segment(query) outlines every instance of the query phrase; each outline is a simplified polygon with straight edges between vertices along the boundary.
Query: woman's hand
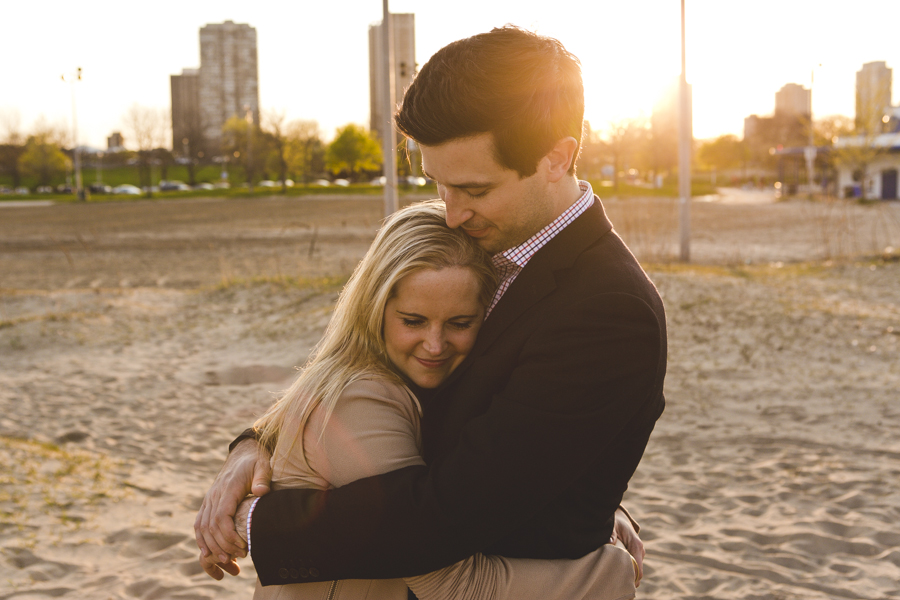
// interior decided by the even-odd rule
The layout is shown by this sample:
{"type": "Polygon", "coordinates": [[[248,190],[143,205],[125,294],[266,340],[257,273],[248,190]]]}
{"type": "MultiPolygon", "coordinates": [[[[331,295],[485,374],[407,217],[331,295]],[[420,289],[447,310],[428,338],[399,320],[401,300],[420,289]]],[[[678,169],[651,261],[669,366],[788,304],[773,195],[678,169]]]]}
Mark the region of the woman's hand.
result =
{"type": "Polygon", "coordinates": [[[636,580],[635,585],[638,587],[643,574],[642,570],[645,553],[644,545],[640,538],[632,520],[628,514],[621,507],[616,510],[614,530],[610,539],[610,543],[614,544],[621,543],[634,559],[637,566],[636,580]]]}

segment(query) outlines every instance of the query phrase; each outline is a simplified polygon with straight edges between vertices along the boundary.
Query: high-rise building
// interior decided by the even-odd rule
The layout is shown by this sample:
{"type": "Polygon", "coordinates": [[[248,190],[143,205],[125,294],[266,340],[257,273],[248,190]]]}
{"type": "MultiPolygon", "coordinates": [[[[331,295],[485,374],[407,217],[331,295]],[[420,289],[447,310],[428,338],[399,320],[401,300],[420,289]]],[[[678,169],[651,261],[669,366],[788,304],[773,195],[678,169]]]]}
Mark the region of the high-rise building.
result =
{"type": "Polygon", "coordinates": [[[891,112],[892,104],[892,69],[888,68],[885,61],[865,63],[862,68],[856,75],[856,116],[855,120],[857,129],[872,134],[881,132],[884,116],[891,112]]]}
{"type": "Polygon", "coordinates": [[[806,117],[808,120],[811,110],[811,91],[796,83],[786,83],[775,95],[775,118],[789,118],[806,117]]]}
{"type": "Polygon", "coordinates": [[[124,149],[124,142],[122,134],[119,132],[114,132],[109,136],[107,138],[107,147],[108,151],[112,152],[116,152],[120,151],[124,149]]]}
{"type": "MultiPolygon", "coordinates": [[[[394,51],[395,102],[399,103],[402,99],[404,91],[412,81],[416,73],[415,50],[415,22],[413,13],[390,13],[394,51]]],[[[387,111],[383,101],[385,76],[383,70],[384,61],[383,57],[382,22],[369,26],[370,115],[370,129],[381,139],[386,127],[390,127],[395,107],[387,111]]]]}
{"type": "Polygon", "coordinates": [[[200,29],[200,69],[184,69],[182,75],[171,75],[173,143],[173,150],[180,154],[187,153],[196,158],[199,151],[205,151],[209,157],[220,153],[222,145],[222,127],[231,116],[246,117],[249,110],[255,124],[259,123],[257,36],[255,28],[248,25],[227,21],[219,24],[208,24],[200,29]]]}
{"type": "Polygon", "coordinates": [[[205,140],[211,149],[218,151],[221,146],[222,129],[226,121],[233,116],[245,117],[249,109],[255,124],[259,122],[257,40],[256,30],[248,25],[225,21],[224,23],[205,25],[200,31],[199,108],[205,140]]]}
{"type": "Polygon", "coordinates": [[[202,138],[203,134],[199,106],[199,69],[189,69],[185,68],[180,75],[170,75],[171,97],[172,146],[174,153],[189,157],[196,157],[196,153],[204,147],[202,138]]]}

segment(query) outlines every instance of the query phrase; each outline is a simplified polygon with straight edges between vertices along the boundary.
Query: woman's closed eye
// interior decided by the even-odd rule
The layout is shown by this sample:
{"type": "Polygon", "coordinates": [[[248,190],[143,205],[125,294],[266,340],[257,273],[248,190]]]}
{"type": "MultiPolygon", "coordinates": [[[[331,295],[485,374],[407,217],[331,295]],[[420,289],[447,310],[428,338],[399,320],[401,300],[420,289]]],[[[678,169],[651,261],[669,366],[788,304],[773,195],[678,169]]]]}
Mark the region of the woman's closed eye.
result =
{"type": "Polygon", "coordinates": [[[424,319],[414,318],[407,318],[402,319],[404,326],[411,327],[418,327],[424,324],[424,319]]]}
{"type": "Polygon", "coordinates": [[[473,325],[473,321],[468,320],[466,321],[453,321],[449,322],[449,327],[459,330],[465,330],[471,328],[473,325]]]}

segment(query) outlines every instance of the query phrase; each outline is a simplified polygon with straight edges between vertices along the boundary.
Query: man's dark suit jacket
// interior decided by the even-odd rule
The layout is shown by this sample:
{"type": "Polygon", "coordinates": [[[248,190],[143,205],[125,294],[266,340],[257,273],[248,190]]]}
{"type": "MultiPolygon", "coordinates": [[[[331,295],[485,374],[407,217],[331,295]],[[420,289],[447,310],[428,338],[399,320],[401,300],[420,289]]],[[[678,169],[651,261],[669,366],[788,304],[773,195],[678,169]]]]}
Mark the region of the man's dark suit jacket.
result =
{"type": "Polygon", "coordinates": [[[659,294],[611,225],[598,201],[562,231],[531,259],[485,321],[472,353],[424,405],[423,433],[427,467],[409,467],[328,491],[284,490],[263,495],[254,511],[251,530],[252,558],[263,585],[355,578],[387,578],[424,574],[478,552],[530,558],[572,558],[584,555],[609,541],[614,513],[639,462],[651,432],[664,407],[663,383],[666,366],[666,333],[664,309],[659,294]]]}

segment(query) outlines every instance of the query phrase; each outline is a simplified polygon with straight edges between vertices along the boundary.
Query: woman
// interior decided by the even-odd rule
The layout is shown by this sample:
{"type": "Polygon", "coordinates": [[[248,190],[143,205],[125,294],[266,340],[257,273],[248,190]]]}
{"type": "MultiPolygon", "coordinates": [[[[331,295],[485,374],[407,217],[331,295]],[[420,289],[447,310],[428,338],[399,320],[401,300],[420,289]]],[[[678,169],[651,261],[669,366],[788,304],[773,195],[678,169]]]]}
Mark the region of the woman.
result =
{"type": "MultiPolygon", "coordinates": [[[[407,207],[389,218],[341,294],[330,323],[311,360],[286,395],[255,423],[262,445],[272,450],[273,488],[294,487],[325,489],[391,470],[421,464],[420,405],[410,387],[434,389],[462,362],[472,348],[498,281],[488,256],[463,232],[447,228],[443,203],[432,201],[407,207]]],[[[439,571],[403,580],[353,580],[261,587],[258,582],[254,598],[300,598],[405,599],[408,585],[421,600],[514,598],[518,599],[625,598],[633,596],[636,566],[628,553],[608,545],[579,560],[532,560],[476,555],[439,571]]]]}

